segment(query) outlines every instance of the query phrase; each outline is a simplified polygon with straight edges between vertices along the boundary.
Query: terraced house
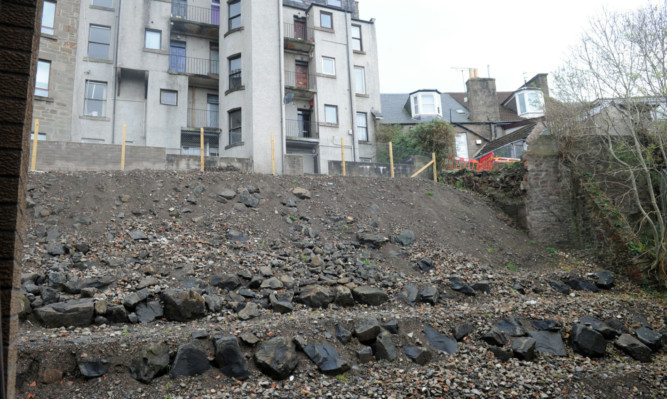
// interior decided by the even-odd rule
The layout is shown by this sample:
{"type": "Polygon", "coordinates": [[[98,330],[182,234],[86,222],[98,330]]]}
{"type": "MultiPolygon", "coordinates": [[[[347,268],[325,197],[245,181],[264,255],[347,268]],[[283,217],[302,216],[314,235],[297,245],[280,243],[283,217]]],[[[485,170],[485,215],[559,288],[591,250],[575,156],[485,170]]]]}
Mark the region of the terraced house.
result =
{"type": "Polygon", "coordinates": [[[359,19],[358,2],[347,0],[282,1],[276,0],[45,0],[44,4],[34,109],[34,116],[41,120],[39,140],[81,143],[120,144],[125,123],[127,145],[163,148],[167,154],[200,155],[200,128],[205,130],[205,156],[253,159],[254,171],[271,173],[271,136],[275,142],[276,167],[279,173],[328,173],[328,160],[340,160],[342,140],[349,162],[372,158],[375,115],[380,115],[378,64],[374,20],[359,19]]]}

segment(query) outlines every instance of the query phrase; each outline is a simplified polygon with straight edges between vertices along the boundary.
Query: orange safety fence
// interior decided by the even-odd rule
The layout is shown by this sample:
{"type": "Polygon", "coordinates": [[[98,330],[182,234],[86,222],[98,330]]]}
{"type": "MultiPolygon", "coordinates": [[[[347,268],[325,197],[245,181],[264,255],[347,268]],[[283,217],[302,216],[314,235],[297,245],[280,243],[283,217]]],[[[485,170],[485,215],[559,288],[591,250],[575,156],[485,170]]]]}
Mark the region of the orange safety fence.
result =
{"type": "Polygon", "coordinates": [[[491,170],[498,164],[507,164],[521,161],[518,159],[498,157],[494,157],[494,153],[489,153],[478,160],[456,157],[449,157],[445,166],[445,169],[449,170],[468,169],[475,171],[482,171],[491,170]]]}

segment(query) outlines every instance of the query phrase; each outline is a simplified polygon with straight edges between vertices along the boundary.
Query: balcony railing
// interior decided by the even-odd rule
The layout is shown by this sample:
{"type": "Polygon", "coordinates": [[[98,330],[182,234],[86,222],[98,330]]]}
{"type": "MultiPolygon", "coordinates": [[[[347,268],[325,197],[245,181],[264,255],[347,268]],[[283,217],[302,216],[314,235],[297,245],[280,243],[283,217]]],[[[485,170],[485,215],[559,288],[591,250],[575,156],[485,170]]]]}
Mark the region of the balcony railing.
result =
{"type": "Polygon", "coordinates": [[[215,25],[220,26],[220,11],[219,6],[214,6],[211,8],[194,6],[172,1],[172,18],[180,18],[184,20],[200,23],[215,25]]]}
{"type": "Polygon", "coordinates": [[[170,60],[169,71],[199,75],[219,75],[219,61],[207,59],[188,57],[172,54],[171,53],[170,60]]]}
{"type": "Polygon", "coordinates": [[[240,88],[242,85],[242,71],[240,70],[232,70],[234,71],[230,71],[229,80],[229,89],[231,90],[240,88]]]}
{"type": "Polygon", "coordinates": [[[188,116],[187,127],[198,128],[219,128],[219,111],[217,110],[193,109],[191,107],[188,111],[188,116]]]}
{"type": "Polygon", "coordinates": [[[312,43],[314,39],[314,32],[313,28],[309,28],[304,25],[297,25],[289,23],[284,23],[284,34],[285,38],[297,40],[301,40],[312,43]]]}
{"type": "Polygon", "coordinates": [[[312,130],[311,123],[310,121],[298,120],[289,120],[289,119],[285,121],[286,123],[286,133],[287,137],[298,138],[317,138],[317,134],[312,130]]]}
{"type": "Polygon", "coordinates": [[[316,90],[316,76],[304,73],[299,73],[291,71],[285,71],[285,86],[287,87],[308,90],[316,90]]]}

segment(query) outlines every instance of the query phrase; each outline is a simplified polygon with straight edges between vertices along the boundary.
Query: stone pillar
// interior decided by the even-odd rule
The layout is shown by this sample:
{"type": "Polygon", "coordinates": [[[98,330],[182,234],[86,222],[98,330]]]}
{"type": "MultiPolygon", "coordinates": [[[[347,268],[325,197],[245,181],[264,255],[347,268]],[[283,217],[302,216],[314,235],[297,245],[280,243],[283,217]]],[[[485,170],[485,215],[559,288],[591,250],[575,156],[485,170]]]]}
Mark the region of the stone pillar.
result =
{"type": "Polygon", "coordinates": [[[0,0],[0,306],[2,317],[2,361],[4,397],[15,398],[15,378],[17,359],[16,342],[18,331],[17,295],[20,287],[20,264],[22,256],[25,201],[25,190],[29,150],[29,140],[31,127],[33,94],[41,14],[42,0],[0,0]]]}

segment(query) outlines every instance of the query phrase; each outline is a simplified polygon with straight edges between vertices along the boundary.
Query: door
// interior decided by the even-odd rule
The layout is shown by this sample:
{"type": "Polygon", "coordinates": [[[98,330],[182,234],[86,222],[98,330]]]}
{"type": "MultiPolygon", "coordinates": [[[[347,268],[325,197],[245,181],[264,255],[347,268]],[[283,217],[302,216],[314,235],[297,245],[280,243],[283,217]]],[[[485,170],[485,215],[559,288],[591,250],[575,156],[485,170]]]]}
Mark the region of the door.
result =
{"type": "Polygon", "coordinates": [[[170,44],[170,66],[169,70],[176,72],[186,72],[186,43],[181,41],[172,41],[170,44]]]}
{"type": "Polygon", "coordinates": [[[218,43],[216,42],[211,42],[210,45],[210,73],[214,75],[218,75],[219,73],[219,50],[218,43]]]}
{"type": "Polygon", "coordinates": [[[311,114],[310,110],[298,109],[298,123],[299,133],[298,137],[309,138],[311,137],[310,130],[311,132],[311,114]]]}
{"type": "Polygon", "coordinates": [[[215,25],[219,25],[220,23],[220,0],[212,0],[211,9],[211,24],[215,25]]]}
{"type": "Polygon", "coordinates": [[[187,18],[187,0],[172,0],[172,15],[175,17],[187,18]]]}
{"type": "Polygon", "coordinates": [[[217,128],[219,126],[218,122],[219,118],[218,119],[219,113],[219,100],[218,95],[208,94],[207,97],[207,127],[217,128]]]}
{"type": "Polygon", "coordinates": [[[306,40],[308,39],[306,33],[306,23],[305,19],[295,18],[294,23],[294,32],[295,36],[293,37],[296,39],[306,40]]]}
{"type": "Polygon", "coordinates": [[[456,135],[456,149],[457,157],[462,158],[468,159],[469,157],[467,141],[467,136],[465,133],[461,133],[456,135]]]}
{"type": "Polygon", "coordinates": [[[307,89],[309,88],[308,75],[308,63],[304,62],[296,61],[296,88],[302,88],[307,89]]]}

